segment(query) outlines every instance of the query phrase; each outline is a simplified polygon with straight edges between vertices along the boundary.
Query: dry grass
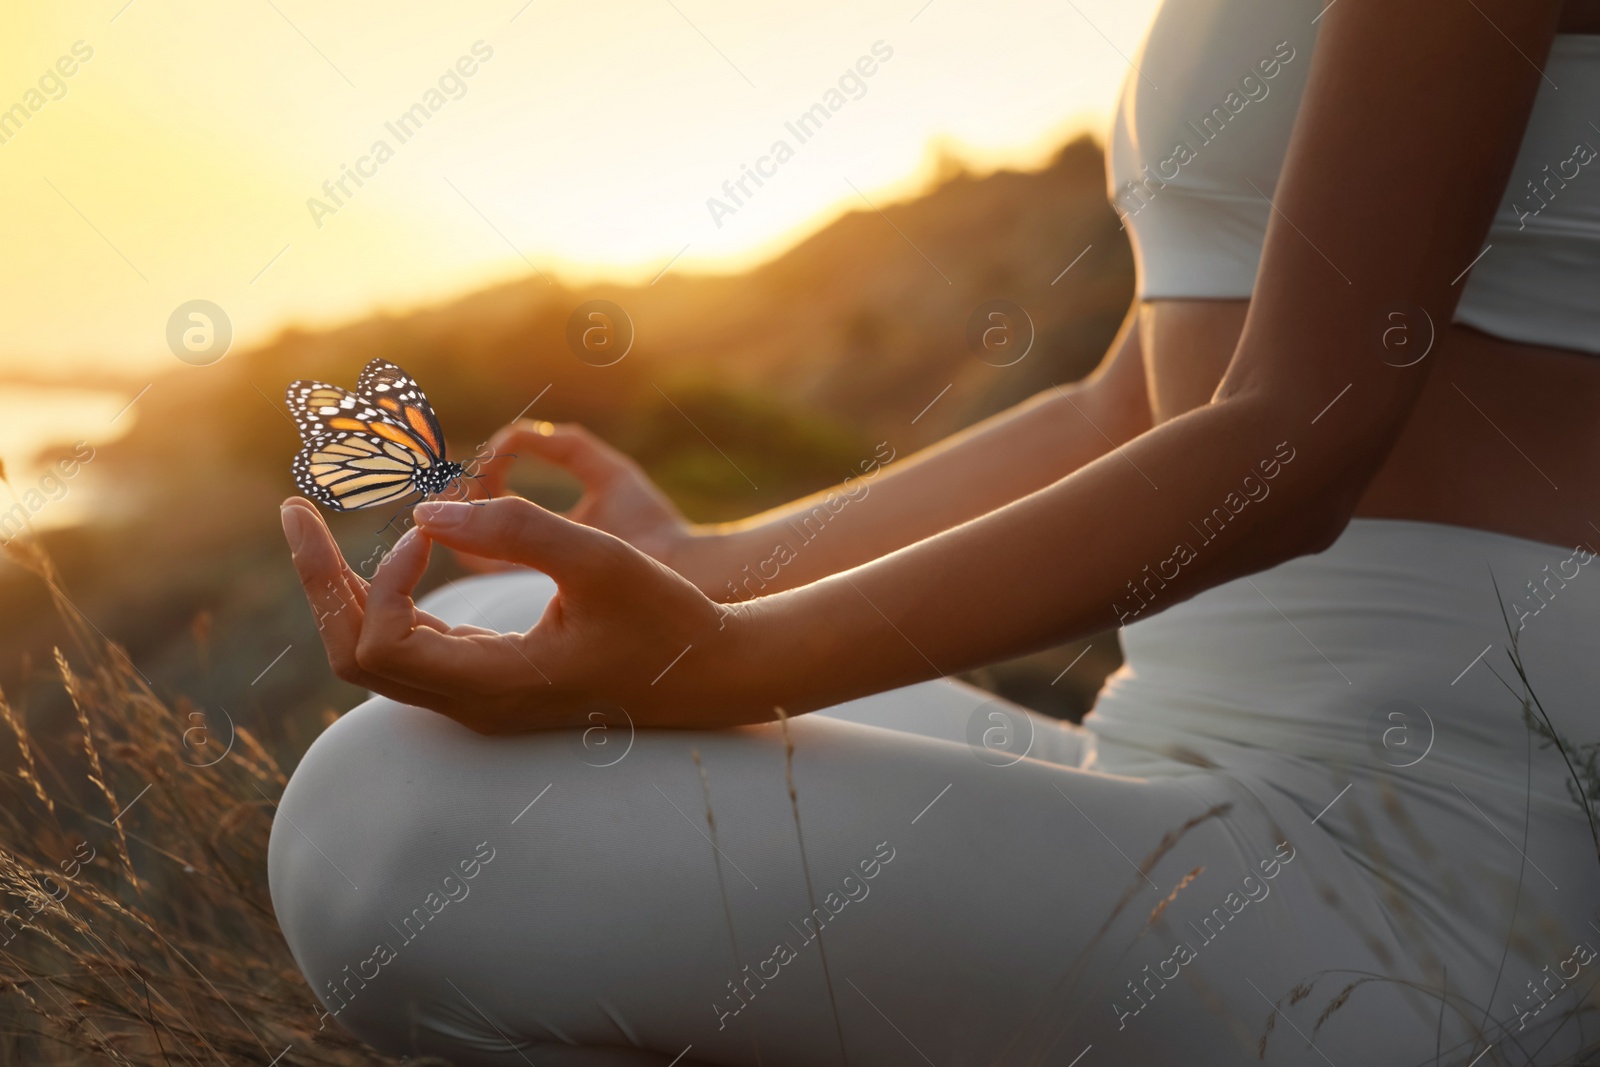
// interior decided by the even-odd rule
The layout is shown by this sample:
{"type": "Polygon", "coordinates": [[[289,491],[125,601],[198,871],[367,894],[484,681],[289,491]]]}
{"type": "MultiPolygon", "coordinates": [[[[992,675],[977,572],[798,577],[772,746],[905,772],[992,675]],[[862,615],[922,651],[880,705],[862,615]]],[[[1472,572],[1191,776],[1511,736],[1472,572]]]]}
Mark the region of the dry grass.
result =
{"type": "MultiPolygon", "coordinates": [[[[1386,975],[1360,974],[1341,986],[1321,1010],[1310,1033],[1313,1040],[1332,1016],[1345,1007],[1359,988],[1374,983],[1439,1001],[1439,1041],[1441,1046],[1447,1009],[1470,1029],[1473,1042],[1466,1054],[1481,1048],[1485,1067],[1536,1060],[1556,1035],[1549,1032],[1534,1046],[1524,1046],[1506,1023],[1496,1020],[1490,1006],[1472,1002],[1451,991],[1441,965],[1428,946],[1428,936],[1387,876],[1388,864],[1358,804],[1350,808],[1366,853],[1375,857],[1386,884],[1386,903],[1428,973],[1439,975],[1437,986],[1386,975]]],[[[1508,640],[1504,648],[1520,690],[1486,662],[1487,667],[1515,702],[1528,733],[1530,761],[1533,741],[1558,751],[1567,769],[1567,793],[1586,819],[1596,860],[1600,863],[1600,742],[1576,743],[1558,730],[1534,688],[1522,657],[1519,629],[1513,629],[1492,571],[1491,576],[1508,640]]],[[[1592,1021],[1600,1009],[1600,982],[1590,981],[1554,1018],[1559,1031],[1571,1025],[1580,1034],[1592,1029],[1592,1021]]],[[[1274,1012],[1267,1020],[1260,1040],[1259,1055],[1264,1060],[1279,1008],[1308,998],[1317,983],[1329,978],[1346,979],[1354,972],[1321,972],[1274,1003],[1274,1012]]],[[[1439,867],[1439,858],[1423,838],[1414,832],[1407,834],[1418,853],[1436,867],[1435,885],[1458,908],[1462,906],[1461,886],[1453,884],[1453,872],[1439,867]]],[[[1600,1066],[1600,1040],[1589,1038],[1578,1052],[1556,1060],[1541,1060],[1566,1067],[1600,1066]]],[[[1414,831],[1398,798],[1391,793],[1384,797],[1385,810],[1404,830],[1414,831]]],[[[1527,860],[1524,855],[1512,908],[1515,917],[1527,860]]],[[[1496,982],[1495,991],[1513,995],[1515,982],[1496,982]]],[[[1440,1047],[1434,1062],[1444,1063],[1448,1054],[1440,1047]]],[[[1509,956],[1514,937],[1508,933],[1505,956],[1509,956]]],[[[1505,960],[1503,956],[1500,977],[1505,978],[1505,960]]]]}
{"type": "Polygon", "coordinates": [[[266,750],[242,727],[228,743],[226,724],[207,720],[193,706],[160,698],[125,655],[74,608],[49,560],[35,544],[20,538],[5,544],[6,553],[46,583],[72,636],[70,651],[56,653],[56,669],[75,710],[87,783],[77,796],[47,790],[39,769],[45,757],[19,712],[0,693],[0,713],[16,744],[15,767],[0,774],[0,1004],[0,1063],[47,1065],[94,1062],[162,1067],[184,1064],[269,1064],[367,1065],[392,1063],[335,1028],[317,1029],[318,1006],[278,929],[266,886],[266,854],[273,807],[287,778],[266,750]]]}
{"type": "MultiPolygon", "coordinates": [[[[0,715],[15,744],[15,763],[0,778],[0,1064],[56,1065],[92,1062],[158,1067],[189,1064],[393,1065],[338,1028],[318,1029],[319,1008],[280,934],[267,892],[266,855],[274,801],[288,780],[271,755],[246,729],[210,722],[188,702],[158,697],[127,655],[76,611],[48,557],[31,541],[15,538],[4,551],[47,585],[71,636],[70,654],[57,650],[54,666],[75,713],[85,789],[51,793],[39,768],[45,757],[22,716],[0,692],[0,715]]],[[[1595,746],[1575,745],[1557,732],[1527,679],[1513,633],[1509,650],[1523,692],[1515,692],[1532,735],[1567,756],[1574,800],[1589,817],[1600,859],[1595,746]]],[[[1443,991],[1381,975],[1346,975],[1315,1021],[1312,1038],[1363,984],[1406,985],[1444,1001],[1443,991]]],[[[1146,873],[1196,826],[1226,812],[1220,805],[1165,836],[1139,867],[1146,873]]],[[[1257,1053],[1265,1058],[1278,1007],[1306,1000],[1325,973],[1289,991],[1264,1021],[1257,1053]]],[[[1160,924],[1166,909],[1201,871],[1197,867],[1151,912],[1144,929],[1160,924]]],[[[1034,1021],[1046,1047],[1075,1013],[1034,1021]]],[[[1139,889],[1136,879],[1094,939],[1098,942],[1139,889]]],[[[1032,1027],[1025,1027],[996,1062],[1018,1055],[1032,1027]]],[[[1598,1044],[1565,1063],[1600,1063],[1598,1044]]],[[[1074,968],[1057,992],[1085,977],[1074,968]]],[[[1079,997],[1051,998],[1060,1012],[1079,997]]],[[[1465,1017],[1478,1006],[1451,1003],[1465,1017]]],[[[787,761],[793,752],[784,721],[787,761]]]]}

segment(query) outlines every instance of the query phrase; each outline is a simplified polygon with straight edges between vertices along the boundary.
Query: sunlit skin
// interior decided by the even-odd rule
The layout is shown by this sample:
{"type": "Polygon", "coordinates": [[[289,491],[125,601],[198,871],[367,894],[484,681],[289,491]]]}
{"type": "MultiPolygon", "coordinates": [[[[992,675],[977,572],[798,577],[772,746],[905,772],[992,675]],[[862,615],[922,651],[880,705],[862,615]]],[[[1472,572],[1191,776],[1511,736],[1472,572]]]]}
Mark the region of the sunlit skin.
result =
{"type": "MultiPolygon", "coordinates": [[[[1478,253],[1507,180],[1555,31],[1595,30],[1594,8],[1508,0],[1442,6],[1434,0],[1343,0],[1328,8],[1269,227],[1253,301],[1163,302],[1133,307],[1099,372],[1071,390],[1047,393],[894,467],[874,482],[870,505],[848,510],[785,570],[769,595],[727,605],[712,599],[735,572],[770,551],[773,529],[804,503],[717,529],[690,527],[634,465],[576,427],[509,426],[494,444],[561,464],[585,482],[586,498],[568,519],[511,496],[480,506],[432,502],[415,508],[416,523],[366,587],[349,569],[311,505],[290,499],[283,520],[334,667],[342,678],[494,734],[560,726],[590,701],[622,704],[641,726],[716,727],[771,721],[779,704],[792,714],[1060,643],[1116,625],[1112,608],[1130,578],[1171,553],[1191,517],[1206,513],[1284,441],[1297,451],[1265,501],[1248,509],[1167,585],[1157,610],[1224,582],[1329,546],[1357,514],[1453,523],[1561,544],[1592,535],[1586,502],[1595,498],[1600,365],[1572,354],[1501,342],[1460,328],[1443,332],[1436,355],[1401,369],[1375,357],[1367,326],[1395,299],[1426,307],[1435,322],[1449,322],[1462,287],[1451,282],[1478,253]],[[447,627],[418,613],[411,597],[435,542],[484,561],[537,567],[560,588],[538,625],[518,636],[447,627]],[[1500,427],[1544,462],[1552,491],[1457,394],[1492,397],[1500,427]],[[1473,166],[1449,167],[1470,144],[1473,166]]],[[[490,485],[503,489],[504,466],[491,471],[490,485]]]]}

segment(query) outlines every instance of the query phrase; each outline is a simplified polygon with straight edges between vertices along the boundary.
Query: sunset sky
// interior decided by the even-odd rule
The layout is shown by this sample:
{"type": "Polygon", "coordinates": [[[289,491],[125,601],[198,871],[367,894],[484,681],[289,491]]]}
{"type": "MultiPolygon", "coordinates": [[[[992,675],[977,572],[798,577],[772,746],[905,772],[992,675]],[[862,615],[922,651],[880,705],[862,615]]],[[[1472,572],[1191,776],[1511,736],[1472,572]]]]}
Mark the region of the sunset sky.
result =
{"type": "Polygon", "coordinates": [[[265,338],[287,323],[321,325],[446,297],[538,268],[574,281],[601,276],[648,281],[678,256],[673,271],[729,271],[770,256],[844,211],[865,206],[853,187],[880,204],[916,190],[941,143],[978,168],[1037,165],[1071,133],[1103,127],[1155,0],[869,0],[820,0],[801,9],[717,0],[455,0],[449,3],[279,0],[69,0],[12,9],[0,48],[0,145],[0,370],[108,365],[136,374],[172,366],[164,335],[172,309],[193,298],[214,300],[232,317],[238,346],[265,338]],[[731,213],[714,219],[706,201],[759,162],[769,177],[731,213]],[[803,144],[785,126],[833,91],[836,112],[803,144]],[[762,161],[782,138],[793,157],[762,161]],[[350,167],[368,175],[332,188],[350,167]],[[415,104],[427,122],[399,120],[415,104]]]}

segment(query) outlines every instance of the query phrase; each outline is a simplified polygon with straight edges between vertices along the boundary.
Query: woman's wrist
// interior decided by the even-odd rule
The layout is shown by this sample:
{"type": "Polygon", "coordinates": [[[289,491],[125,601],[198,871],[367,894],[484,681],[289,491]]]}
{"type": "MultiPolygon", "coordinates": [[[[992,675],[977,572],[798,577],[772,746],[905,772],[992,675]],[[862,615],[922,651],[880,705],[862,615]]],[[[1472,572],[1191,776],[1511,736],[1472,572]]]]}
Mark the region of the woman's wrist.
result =
{"type": "Polygon", "coordinates": [[[745,550],[750,541],[751,531],[728,525],[703,524],[690,527],[656,558],[690,581],[713,601],[724,602],[740,599],[734,583],[745,562],[745,550]]]}
{"type": "Polygon", "coordinates": [[[813,676],[811,650],[817,636],[802,623],[796,626],[795,611],[801,606],[792,595],[781,594],[721,605],[726,637],[715,683],[725,695],[728,725],[769,722],[777,718],[776,708],[782,707],[790,716],[813,709],[806,699],[805,679],[813,676]]]}
{"type": "Polygon", "coordinates": [[[881,669],[895,670],[899,643],[885,650],[879,615],[866,620],[854,590],[843,596],[838,582],[827,581],[722,606],[728,638],[719,657],[718,677],[709,682],[726,698],[720,702],[740,724],[776,720],[778,706],[791,717],[917,679],[876,676],[881,669]]]}

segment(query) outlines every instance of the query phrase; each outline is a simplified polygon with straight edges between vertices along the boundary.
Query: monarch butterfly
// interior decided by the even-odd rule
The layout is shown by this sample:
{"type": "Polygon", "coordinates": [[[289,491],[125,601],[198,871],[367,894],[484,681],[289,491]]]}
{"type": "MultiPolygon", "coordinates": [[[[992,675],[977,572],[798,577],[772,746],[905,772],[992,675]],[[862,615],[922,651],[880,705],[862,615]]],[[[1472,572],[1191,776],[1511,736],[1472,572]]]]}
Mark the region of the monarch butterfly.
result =
{"type": "Polygon", "coordinates": [[[296,483],[311,499],[336,511],[352,510],[389,504],[415,492],[428,496],[444,492],[467,474],[463,465],[446,460],[443,430],[419,385],[397,365],[375,358],[362,370],[354,393],[333,385],[304,379],[293,382],[287,388],[287,404],[303,439],[303,447],[291,464],[296,483]]]}

